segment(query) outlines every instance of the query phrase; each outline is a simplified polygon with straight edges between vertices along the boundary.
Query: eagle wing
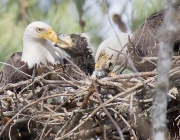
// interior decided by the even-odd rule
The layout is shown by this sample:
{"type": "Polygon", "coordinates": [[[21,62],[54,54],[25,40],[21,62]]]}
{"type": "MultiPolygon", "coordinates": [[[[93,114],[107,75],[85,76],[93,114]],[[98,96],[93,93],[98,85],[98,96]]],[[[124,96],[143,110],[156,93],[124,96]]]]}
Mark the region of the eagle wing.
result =
{"type": "MultiPolygon", "coordinates": [[[[158,55],[159,48],[159,44],[158,40],[156,36],[157,33],[159,28],[162,26],[165,10],[162,10],[148,17],[147,18],[142,26],[134,33],[133,37],[129,43],[127,44],[128,52],[132,59],[138,71],[150,71],[155,69],[156,67],[156,62],[155,60],[149,61],[145,60],[145,57],[157,57],[158,55]]],[[[175,56],[179,55],[179,49],[180,37],[176,37],[178,38],[174,41],[174,54],[175,56]]],[[[180,23],[179,20],[180,22],[179,16],[180,18],[180,11],[178,8],[178,15],[177,22],[180,23]]]]}
{"type": "Polygon", "coordinates": [[[1,72],[1,76],[0,87],[1,87],[9,83],[15,83],[20,81],[29,79],[28,76],[28,75],[32,75],[32,69],[28,69],[28,68],[27,64],[22,61],[21,60],[22,52],[17,52],[15,53],[10,57],[6,63],[6,64],[3,68],[1,72]]]}

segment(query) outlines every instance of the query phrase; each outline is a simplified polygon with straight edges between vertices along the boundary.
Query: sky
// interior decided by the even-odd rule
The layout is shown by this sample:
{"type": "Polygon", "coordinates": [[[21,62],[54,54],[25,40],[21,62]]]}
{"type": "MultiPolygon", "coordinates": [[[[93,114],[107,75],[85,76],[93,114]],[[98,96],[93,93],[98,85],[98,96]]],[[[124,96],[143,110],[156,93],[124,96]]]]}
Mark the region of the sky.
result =
{"type": "MultiPolygon", "coordinates": [[[[125,14],[126,12],[127,14],[128,15],[122,14],[122,19],[126,24],[128,21],[127,15],[128,16],[130,16],[132,8],[131,7],[131,1],[129,0],[122,0],[124,1],[118,0],[111,0],[111,2],[110,0],[111,4],[109,8],[108,9],[108,13],[110,18],[111,24],[112,22],[113,28],[109,22],[108,17],[109,16],[105,16],[106,20],[107,20],[107,24],[103,30],[102,31],[103,33],[101,34],[104,34],[104,32],[108,31],[107,36],[114,35],[115,33],[113,27],[114,27],[116,32],[118,33],[122,33],[121,32],[118,27],[112,20],[113,13],[114,14],[118,14],[122,13],[123,8],[126,3],[127,5],[125,10],[125,14]]],[[[129,27],[127,25],[128,31],[126,32],[130,33],[131,32],[129,27]]]]}
{"type": "MultiPolygon", "coordinates": [[[[102,15],[100,14],[102,9],[98,9],[100,8],[96,5],[97,0],[91,0],[86,2],[85,8],[90,7],[94,7],[90,10],[89,14],[93,15],[95,17],[93,17],[95,21],[100,22],[101,25],[102,23],[102,30],[100,30],[99,35],[104,38],[107,38],[113,35],[115,35],[115,32],[116,30],[116,33],[121,33],[121,32],[118,27],[111,19],[113,14],[118,14],[122,13],[123,8],[126,3],[127,5],[125,11],[125,13],[128,15],[122,14],[122,19],[126,24],[128,21],[127,15],[128,16],[130,16],[131,12],[131,0],[109,0],[110,4],[111,2],[109,9],[108,7],[108,15],[104,15],[102,15]],[[110,23],[108,19],[108,16],[109,14],[109,17],[112,24],[112,25],[110,23]],[[113,27],[111,26],[113,25],[113,27]],[[114,29],[112,28],[114,27],[114,29]],[[114,30],[115,29],[115,31],[114,30]]],[[[130,30],[128,26],[127,25],[128,31],[126,32],[130,33],[130,30]]]]}

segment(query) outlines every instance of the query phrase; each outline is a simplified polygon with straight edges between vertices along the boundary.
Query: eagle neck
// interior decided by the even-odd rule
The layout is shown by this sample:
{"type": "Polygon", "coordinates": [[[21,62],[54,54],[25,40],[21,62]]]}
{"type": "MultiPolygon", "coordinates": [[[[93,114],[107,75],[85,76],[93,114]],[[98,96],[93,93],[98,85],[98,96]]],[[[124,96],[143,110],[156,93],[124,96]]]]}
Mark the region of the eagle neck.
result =
{"type": "Polygon", "coordinates": [[[60,51],[58,51],[58,49],[54,47],[50,41],[44,39],[38,40],[28,40],[24,41],[23,45],[22,60],[23,61],[27,63],[29,69],[36,65],[37,63],[37,66],[47,65],[47,63],[51,63],[53,65],[59,63],[60,55],[60,51]]]}

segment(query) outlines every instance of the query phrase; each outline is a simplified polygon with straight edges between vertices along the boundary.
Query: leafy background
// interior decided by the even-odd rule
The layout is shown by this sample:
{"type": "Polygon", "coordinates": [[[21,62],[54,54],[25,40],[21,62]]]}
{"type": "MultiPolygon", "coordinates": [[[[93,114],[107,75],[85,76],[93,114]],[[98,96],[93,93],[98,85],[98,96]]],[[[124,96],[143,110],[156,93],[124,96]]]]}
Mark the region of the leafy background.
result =
{"type": "MultiPolygon", "coordinates": [[[[111,22],[117,33],[122,32],[127,32],[131,33],[135,32],[138,28],[144,21],[146,17],[164,8],[165,0],[126,0],[121,1],[119,0],[109,0],[105,1],[101,0],[0,0],[0,62],[6,62],[9,57],[15,52],[22,51],[22,39],[24,30],[28,24],[34,21],[43,21],[47,23],[52,26],[54,30],[60,33],[78,33],[87,32],[91,39],[91,42],[96,50],[99,44],[106,38],[113,35],[114,31],[108,19],[107,12],[111,22]],[[104,2],[106,2],[107,9],[106,10],[104,2]]],[[[0,63],[0,69],[4,66],[0,63]]]]}

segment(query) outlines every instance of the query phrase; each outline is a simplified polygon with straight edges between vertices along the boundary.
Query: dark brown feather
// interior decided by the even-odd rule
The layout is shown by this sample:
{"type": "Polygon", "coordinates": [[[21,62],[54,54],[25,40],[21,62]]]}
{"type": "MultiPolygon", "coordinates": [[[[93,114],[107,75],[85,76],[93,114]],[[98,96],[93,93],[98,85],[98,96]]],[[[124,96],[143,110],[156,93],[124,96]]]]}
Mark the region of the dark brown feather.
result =
{"type": "MultiPolygon", "coordinates": [[[[71,61],[76,65],[87,75],[91,75],[93,72],[95,63],[91,46],[86,38],[76,34],[72,34],[70,35],[73,40],[73,46],[70,48],[65,50],[71,57],[71,61]]],[[[22,61],[21,60],[22,52],[18,52],[13,54],[7,62],[8,66],[6,64],[1,72],[1,76],[0,86],[3,86],[9,83],[17,83],[17,82],[29,79],[32,75],[33,71],[34,68],[30,69],[29,70],[27,64],[22,61]],[[27,76],[21,72],[23,72],[30,76],[27,76]],[[16,68],[21,68],[17,71],[16,68]],[[13,67],[9,66],[10,65],[13,65],[13,67]]],[[[68,61],[65,58],[63,64],[61,64],[53,65],[49,63],[46,65],[42,65],[35,68],[35,76],[39,76],[45,74],[49,72],[57,72],[55,73],[51,73],[45,76],[44,78],[50,80],[59,80],[63,78],[61,77],[65,78],[70,79],[68,78],[73,78],[77,80],[84,78],[84,76],[80,75],[83,73],[79,72],[78,68],[74,66],[68,61]]]]}
{"type": "MultiPolygon", "coordinates": [[[[129,43],[127,44],[128,52],[134,63],[134,64],[139,72],[144,71],[150,71],[155,69],[156,65],[148,61],[143,61],[144,57],[158,57],[159,43],[156,36],[156,35],[163,22],[164,14],[165,10],[162,10],[158,12],[154,14],[153,14],[145,20],[144,24],[135,32],[133,37],[129,43]]],[[[179,115],[179,111],[178,110],[167,114],[168,123],[167,123],[169,131],[169,133],[172,139],[180,139],[180,129],[177,121],[176,120],[179,115]]],[[[174,42],[174,55],[176,56],[180,55],[179,54],[180,36],[177,36],[177,38],[174,42]]],[[[171,100],[168,105],[168,109],[171,108],[171,109],[175,107],[179,104],[178,100],[171,100]]],[[[178,9],[177,23],[179,24],[180,22],[180,9],[178,9]]],[[[172,68],[180,64],[176,62],[176,65],[172,63],[172,68]]],[[[179,77],[174,76],[177,78],[179,77]]]]}
{"type": "Polygon", "coordinates": [[[30,79],[32,77],[33,71],[34,69],[35,71],[35,75],[33,76],[42,76],[45,74],[47,75],[43,77],[46,79],[51,80],[58,80],[63,79],[60,77],[68,77],[64,72],[64,68],[62,64],[53,65],[49,63],[46,65],[42,65],[35,68],[34,67],[30,69],[29,69],[27,64],[22,61],[21,60],[22,52],[17,52],[13,54],[6,63],[7,65],[4,66],[1,72],[1,76],[0,87],[4,86],[9,83],[16,83],[21,81],[30,79]],[[52,72],[51,73],[47,74],[48,72],[52,72]],[[55,72],[57,73],[52,73],[55,72]]]}
{"type": "MultiPolygon", "coordinates": [[[[162,10],[148,17],[147,18],[141,27],[134,33],[133,37],[129,43],[127,44],[128,52],[133,60],[134,63],[136,67],[139,72],[144,71],[150,71],[155,69],[156,67],[157,66],[152,63],[147,61],[143,61],[143,57],[154,57],[158,56],[159,44],[159,43],[156,36],[158,30],[161,26],[163,22],[164,14],[165,10],[162,10]]],[[[179,50],[180,36],[177,36],[177,38],[174,42],[174,55],[179,55],[179,50]]],[[[180,14],[179,8],[178,10],[178,15],[177,22],[180,23],[180,18],[179,20],[180,14]]]]}
{"type": "Polygon", "coordinates": [[[76,65],[87,75],[89,74],[90,75],[93,73],[94,69],[95,63],[93,55],[92,46],[88,41],[87,38],[84,37],[80,35],[76,34],[70,34],[70,38],[71,37],[73,41],[73,45],[72,47],[68,47],[63,49],[62,47],[62,49],[68,53],[71,57],[71,59],[70,60],[76,65]]]}
{"type": "Polygon", "coordinates": [[[29,77],[27,75],[30,75],[31,77],[32,73],[32,69],[28,69],[27,63],[26,65],[23,61],[21,61],[22,52],[17,52],[15,53],[11,56],[7,62],[8,65],[5,65],[2,70],[2,72],[1,70],[2,75],[0,83],[0,87],[5,85],[9,83],[16,83],[20,81],[29,79],[29,77]],[[24,72],[27,74],[26,76],[25,74],[21,73],[24,72]],[[19,71],[23,71],[21,72],[19,71]],[[9,66],[10,65],[12,66],[9,66]],[[19,69],[16,69],[17,68],[19,69]]]}

